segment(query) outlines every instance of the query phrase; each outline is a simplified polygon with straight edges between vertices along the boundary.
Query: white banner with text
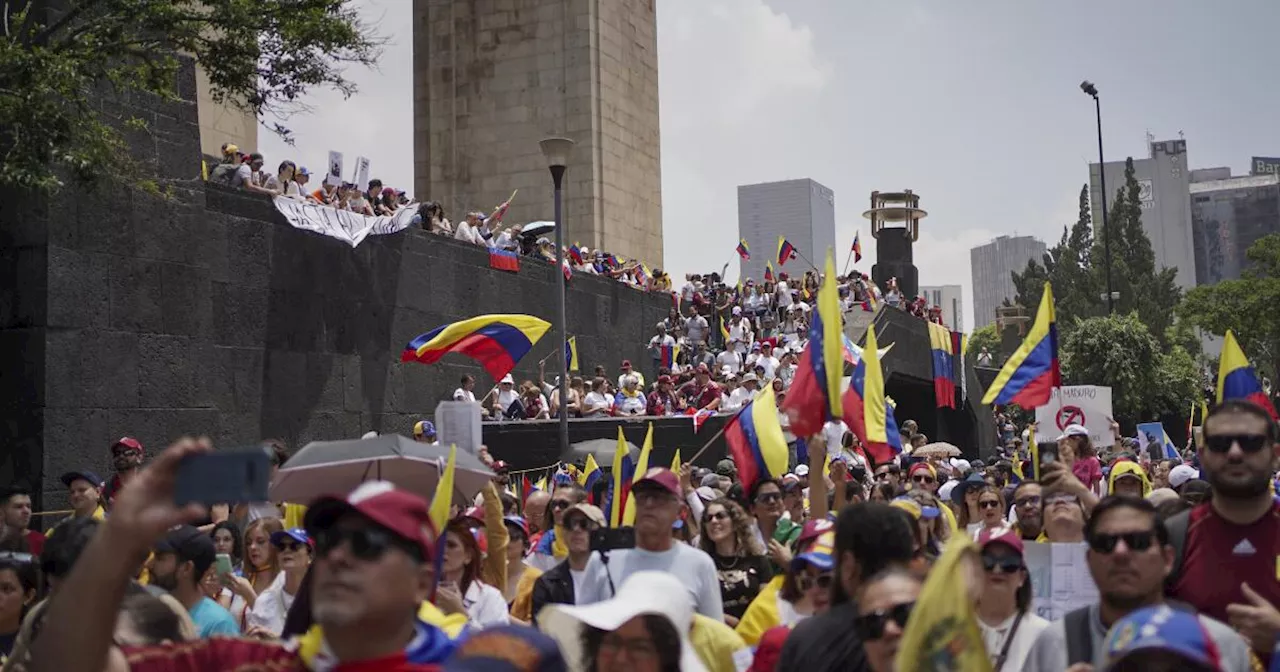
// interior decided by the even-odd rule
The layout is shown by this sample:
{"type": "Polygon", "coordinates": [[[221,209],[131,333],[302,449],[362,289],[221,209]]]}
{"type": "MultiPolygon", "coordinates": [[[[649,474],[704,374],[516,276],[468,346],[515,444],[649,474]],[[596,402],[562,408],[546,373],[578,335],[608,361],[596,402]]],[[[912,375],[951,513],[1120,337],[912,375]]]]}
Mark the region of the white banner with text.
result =
{"type": "Polygon", "coordinates": [[[277,209],[294,227],[342,240],[354,248],[370,235],[385,235],[399,232],[409,227],[418,212],[419,204],[415,203],[402,207],[392,216],[378,216],[372,217],[311,202],[304,202],[276,195],[274,202],[277,209]]]}
{"type": "Polygon", "coordinates": [[[1062,433],[1068,425],[1076,424],[1084,426],[1089,432],[1092,444],[1096,447],[1112,446],[1115,441],[1110,426],[1113,415],[1112,404],[1112,391],[1110,387],[1089,385],[1055,387],[1048,403],[1036,409],[1037,441],[1051,441],[1062,433]]]}

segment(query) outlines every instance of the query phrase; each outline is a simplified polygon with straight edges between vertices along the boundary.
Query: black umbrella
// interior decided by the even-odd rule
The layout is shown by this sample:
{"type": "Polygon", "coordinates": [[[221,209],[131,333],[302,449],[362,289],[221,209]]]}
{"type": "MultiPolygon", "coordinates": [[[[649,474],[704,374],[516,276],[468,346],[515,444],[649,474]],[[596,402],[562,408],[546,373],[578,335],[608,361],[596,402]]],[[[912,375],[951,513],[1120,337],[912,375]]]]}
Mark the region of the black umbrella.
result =
{"type": "Polygon", "coordinates": [[[521,230],[520,236],[531,239],[544,235],[550,235],[555,229],[555,223],[551,221],[535,221],[524,225],[521,230]]]}
{"type": "MultiPolygon", "coordinates": [[[[608,439],[602,438],[583,441],[571,444],[571,457],[569,461],[577,462],[584,461],[588,455],[594,455],[596,461],[600,468],[607,469],[611,467],[618,444],[616,439],[608,439]]],[[[639,449],[628,440],[628,451],[634,461],[638,459],[639,449]]]]}
{"type": "MultiPolygon", "coordinates": [[[[423,444],[400,435],[383,435],[367,439],[310,443],[295,454],[278,471],[269,490],[272,501],[306,503],[322,495],[345,495],[363,482],[373,480],[386,480],[400,488],[430,499],[440,478],[440,472],[449,454],[449,446],[423,444]]],[[[495,474],[475,456],[464,450],[459,450],[456,458],[455,487],[464,497],[474,497],[495,474]]]]}

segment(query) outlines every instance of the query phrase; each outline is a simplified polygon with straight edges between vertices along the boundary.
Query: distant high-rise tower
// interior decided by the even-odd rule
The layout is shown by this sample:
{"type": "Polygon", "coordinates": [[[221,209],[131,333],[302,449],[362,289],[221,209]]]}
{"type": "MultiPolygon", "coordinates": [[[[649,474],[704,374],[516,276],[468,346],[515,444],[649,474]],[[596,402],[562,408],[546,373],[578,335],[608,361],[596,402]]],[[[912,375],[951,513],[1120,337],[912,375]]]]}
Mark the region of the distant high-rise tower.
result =
{"type": "Polygon", "coordinates": [[[871,233],[877,240],[877,260],[872,269],[872,280],[885,292],[890,279],[896,279],[899,292],[908,301],[919,294],[919,274],[913,260],[913,246],[919,235],[919,222],[929,214],[919,207],[919,196],[909,189],[902,192],[872,192],[871,197],[871,208],[862,214],[871,221],[871,233]]]}
{"type": "MultiPolygon", "coordinates": [[[[1041,264],[1047,248],[1045,243],[1029,236],[1000,236],[989,243],[971,248],[971,266],[973,298],[975,311],[973,329],[978,329],[996,321],[996,311],[1005,299],[1014,300],[1016,293],[1012,278],[1012,271],[1023,272],[1031,259],[1041,264]]],[[[1037,305],[1026,308],[1033,313],[1037,305]]]]}
{"type": "Polygon", "coordinates": [[[415,197],[440,201],[455,220],[469,210],[489,211],[520,189],[506,219],[513,223],[553,219],[551,178],[537,142],[546,136],[565,136],[577,142],[569,160],[565,188],[565,240],[660,266],[663,252],[660,189],[659,116],[655,0],[413,0],[415,197]]]}
{"type": "Polygon", "coordinates": [[[936,286],[919,286],[919,296],[925,298],[929,305],[941,308],[943,324],[953,331],[965,331],[963,316],[963,290],[961,285],[940,285],[936,286]]]}
{"type": "Polygon", "coordinates": [[[801,275],[811,267],[800,257],[781,266],[776,259],[778,236],[784,236],[807,259],[821,267],[828,248],[834,248],[835,240],[834,192],[809,178],[778,182],[738,186],[739,237],[748,242],[751,258],[740,262],[740,277],[762,281],[767,260],[772,262],[775,272],[786,272],[790,275],[801,275]]]}

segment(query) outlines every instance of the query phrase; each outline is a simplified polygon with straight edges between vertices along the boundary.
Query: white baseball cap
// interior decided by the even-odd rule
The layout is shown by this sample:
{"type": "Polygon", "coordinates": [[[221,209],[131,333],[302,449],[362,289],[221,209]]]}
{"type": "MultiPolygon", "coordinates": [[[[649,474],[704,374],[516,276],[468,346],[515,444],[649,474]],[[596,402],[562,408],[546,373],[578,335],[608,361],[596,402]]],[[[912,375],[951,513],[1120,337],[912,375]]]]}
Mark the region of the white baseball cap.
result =
{"type": "Polygon", "coordinates": [[[1080,424],[1070,424],[1064,428],[1063,433],[1054,440],[1056,441],[1060,441],[1066,438],[1074,436],[1089,436],[1090,432],[1086,427],[1080,424]]]}
{"type": "Polygon", "coordinates": [[[804,464],[800,464],[795,468],[794,472],[796,476],[801,477],[805,477],[810,473],[809,466],[804,464]]]}
{"type": "Polygon", "coordinates": [[[1171,486],[1176,489],[1191,480],[1199,478],[1199,471],[1187,464],[1179,464],[1172,469],[1168,475],[1168,479],[1171,486]]]}

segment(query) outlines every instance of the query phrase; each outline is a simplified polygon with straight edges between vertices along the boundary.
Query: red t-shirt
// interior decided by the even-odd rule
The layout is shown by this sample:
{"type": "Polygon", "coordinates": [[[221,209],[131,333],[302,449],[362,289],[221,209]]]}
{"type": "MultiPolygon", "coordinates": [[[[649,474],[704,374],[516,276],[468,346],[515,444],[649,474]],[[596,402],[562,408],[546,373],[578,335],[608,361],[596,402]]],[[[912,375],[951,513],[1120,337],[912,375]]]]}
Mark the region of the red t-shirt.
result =
{"type": "Polygon", "coordinates": [[[1248,604],[1241,590],[1241,583],[1248,583],[1252,589],[1275,605],[1280,605],[1280,503],[1274,504],[1270,512],[1249,525],[1236,525],[1220,517],[1208,502],[1198,506],[1191,512],[1180,574],[1170,596],[1190,604],[1202,613],[1223,622],[1228,622],[1227,606],[1231,604],[1248,604]]]}
{"type": "Polygon", "coordinates": [[[25,537],[29,547],[30,553],[34,555],[40,555],[46,539],[45,535],[37,531],[30,530],[25,533],[25,537]]]}
{"type": "Polygon", "coordinates": [[[691,381],[685,385],[682,391],[689,405],[697,409],[701,409],[705,407],[721,397],[721,391],[717,384],[709,381],[706,386],[700,387],[696,381],[691,381]]]}

